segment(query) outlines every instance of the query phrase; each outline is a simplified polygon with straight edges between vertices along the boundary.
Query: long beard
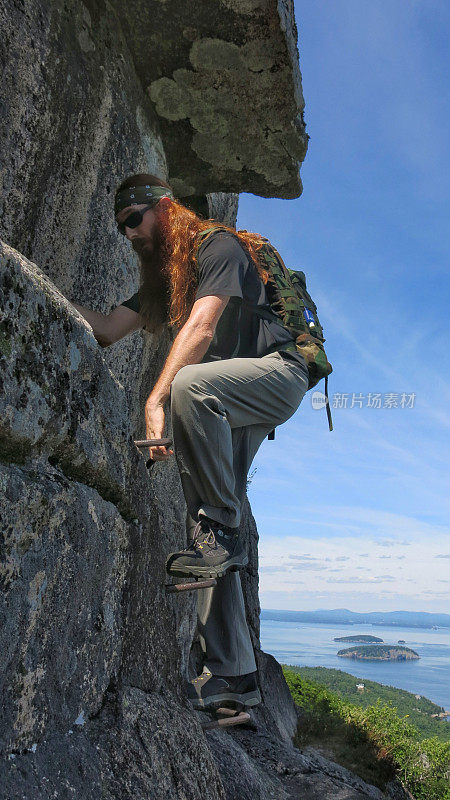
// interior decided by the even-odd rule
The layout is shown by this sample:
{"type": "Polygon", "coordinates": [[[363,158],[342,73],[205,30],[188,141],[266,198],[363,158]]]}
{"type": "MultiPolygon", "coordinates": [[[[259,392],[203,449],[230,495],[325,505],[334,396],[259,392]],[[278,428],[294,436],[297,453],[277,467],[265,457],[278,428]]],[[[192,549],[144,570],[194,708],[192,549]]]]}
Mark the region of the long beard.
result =
{"type": "Polygon", "coordinates": [[[132,248],[138,253],[140,272],[141,300],[141,313],[146,321],[145,327],[147,331],[157,334],[161,334],[164,323],[167,319],[170,297],[170,281],[167,269],[167,260],[161,228],[158,223],[153,230],[153,248],[139,246],[141,242],[136,242],[137,247],[132,248]]]}

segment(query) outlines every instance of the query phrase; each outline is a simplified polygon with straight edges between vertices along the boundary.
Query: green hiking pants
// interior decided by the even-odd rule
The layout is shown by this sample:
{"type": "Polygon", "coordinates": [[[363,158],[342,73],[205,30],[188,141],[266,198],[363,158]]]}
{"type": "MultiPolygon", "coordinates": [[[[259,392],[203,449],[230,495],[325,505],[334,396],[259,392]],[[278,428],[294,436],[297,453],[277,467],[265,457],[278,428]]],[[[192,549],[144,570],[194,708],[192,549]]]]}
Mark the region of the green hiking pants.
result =
{"type": "MultiPolygon", "coordinates": [[[[178,372],[171,383],[170,400],[174,453],[178,466],[187,509],[186,523],[189,537],[201,514],[231,527],[239,527],[241,519],[241,505],[245,496],[248,471],[259,447],[270,431],[290,418],[299,406],[308,386],[307,367],[300,364],[288,354],[276,351],[263,357],[233,358],[183,366],[178,372]]],[[[201,647],[206,657],[204,664],[217,675],[240,675],[257,670],[246,617],[239,572],[230,572],[218,578],[216,586],[198,590],[198,630],[201,647]]]]}

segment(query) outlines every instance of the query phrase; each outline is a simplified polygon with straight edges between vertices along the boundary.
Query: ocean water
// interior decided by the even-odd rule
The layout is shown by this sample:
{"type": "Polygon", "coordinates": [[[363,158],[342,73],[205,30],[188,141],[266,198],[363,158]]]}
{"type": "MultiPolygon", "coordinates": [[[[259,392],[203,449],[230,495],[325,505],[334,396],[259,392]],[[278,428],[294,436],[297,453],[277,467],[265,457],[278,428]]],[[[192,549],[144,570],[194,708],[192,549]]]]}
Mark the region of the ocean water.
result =
{"type": "Polygon", "coordinates": [[[261,616],[261,645],[263,650],[273,655],[279,663],[313,667],[319,666],[341,670],[360,678],[374,681],[422,695],[450,712],[450,628],[431,629],[383,626],[379,625],[344,625],[273,620],[265,618],[263,612],[261,616]],[[416,651],[420,656],[419,660],[400,662],[363,662],[336,656],[337,651],[353,644],[333,641],[334,637],[346,636],[360,633],[380,637],[386,644],[397,644],[399,639],[404,639],[406,646],[416,651]]]}

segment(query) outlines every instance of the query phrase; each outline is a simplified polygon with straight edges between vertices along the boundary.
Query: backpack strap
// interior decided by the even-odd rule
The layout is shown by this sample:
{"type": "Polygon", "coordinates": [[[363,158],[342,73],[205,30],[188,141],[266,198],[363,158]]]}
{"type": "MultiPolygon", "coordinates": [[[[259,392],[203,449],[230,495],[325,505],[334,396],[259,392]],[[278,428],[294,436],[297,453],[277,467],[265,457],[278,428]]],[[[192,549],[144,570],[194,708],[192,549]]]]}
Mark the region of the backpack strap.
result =
{"type": "Polygon", "coordinates": [[[332,419],[331,414],[328,395],[328,375],[326,375],[325,378],[325,389],[326,405],[326,409],[329,427],[329,430],[332,431],[333,429],[332,419]]]}
{"type": "Polygon", "coordinates": [[[218,230],[220,230],[228,232],[228,229],[222,226],[218,225],[216,226],[212,226],[208,228],[202,230],[197,233],[197,241],[196,254],[199,248],[202,243],[203,237],[206,236],[212,232],[218,230]]]}

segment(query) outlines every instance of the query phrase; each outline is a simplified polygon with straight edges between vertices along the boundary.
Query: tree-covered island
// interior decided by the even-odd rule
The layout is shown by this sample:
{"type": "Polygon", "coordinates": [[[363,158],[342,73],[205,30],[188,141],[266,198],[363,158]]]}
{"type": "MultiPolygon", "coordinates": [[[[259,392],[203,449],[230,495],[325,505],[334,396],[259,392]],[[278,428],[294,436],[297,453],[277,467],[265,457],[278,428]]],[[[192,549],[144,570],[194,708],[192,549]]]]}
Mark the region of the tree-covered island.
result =
{"type": "Polygon", "coordinates": [[[348,648],[338,651],[337,655],[340,657],[349,658],[360,660],[402,661],[419,659],[420,657],[417,652],[407,647],[395,645],[381,644],[376,645],[364,645],[352,648],[348,648]]]}
{"type": "Polygon", "coordinates": [[[353,635],[338,637],[334,637],[334,641],[345,642],[353,642],[376,643],[382,643],[383,639],[372,635],[360,634],[353,634],[353,635]]]}

